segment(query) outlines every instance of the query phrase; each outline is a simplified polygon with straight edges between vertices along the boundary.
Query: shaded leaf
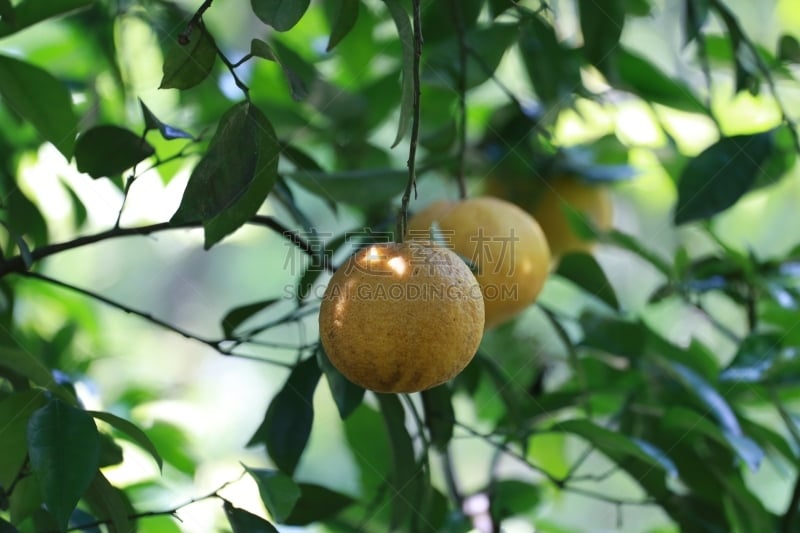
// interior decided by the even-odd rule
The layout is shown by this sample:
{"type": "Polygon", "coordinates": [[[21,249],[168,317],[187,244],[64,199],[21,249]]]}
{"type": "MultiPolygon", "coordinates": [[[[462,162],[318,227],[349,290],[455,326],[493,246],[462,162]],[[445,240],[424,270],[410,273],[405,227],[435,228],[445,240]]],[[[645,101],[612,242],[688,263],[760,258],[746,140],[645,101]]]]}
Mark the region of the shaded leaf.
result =
{"type": "Polygon", "coordinates": [[[613,59],[613,53],[618,45],[625,19],[625,6],[622,0],[608,0],[602,3],[595,0],[578,0],[579,15],[580,25],[584,41],[583,52],[587,59],[602,72],[608,72],[609,65],[613,59]]]}
{"type": "Polygon", "coordinates": [[[97,473],[85,495],[85,499],[97,519],[108,523],[110,533],[124,533],[133,532],[136,530],[128,516],[135,513],[124,492],[111,484],[101,472],[97,473]]]}
{"type": "Polygon", "coordinates": [[[390,444],[381,414],[363,402],[344,422],[345,435],[348,446],[352,451],[354,459],[359,469],[359,481],[362,496],[369,497],[373,495],[378,491],[385,480],[386,474],[391,469],[390,444]]]}
{"type": "Polygon", "coordinates": [[[302,526],[332,517],[354,502],[353,498],[319,485],[308,483],[300,483],[300,497],[284,523],[291,526],[302,526]]]}
{"type": "Polygon", "coordinates": [[[230,502],[226,500],[223,505],[225,513],[233,533],[279,533],[275,527],[267,521],[262,518],[247,511],[233,506],[230,502]]]}
{"type": "Polygon", "coordinates": [[[631,235],[613,229],[603,234],[604,241],[629,251],[641,258],[667,277],[672,277],[672,265],[666,260],[648,248],[631,235]]]}
{"type": "Polygon", "coordinates": [[[159,131],[162,137],[167,140],[182,139],[193,139],[194,137],[190,134],[180,129],[162,122],[144,103],[140,98],[139,101],[145,123],[146,129],[150,130],[154,129],[159,131]]]}
{"type": "Polygon", "coordinates": [[[276,180],[280,147],[272,126],[260,110],[249,102],[243,102],[234,106],[223,116],[207,152],[192,172],[179,208],[170,220],[175,223],[203,221],[205,232],[205,249],[209,248],[242,225],[258,211],[276,180]]]}
{"type": "Polygon", "coordinates": [[[313,396],[321,374],[316,358],[310,357],[298,364],[292,371],[284,386],[273,399],[268,408],[262,423],[250,440],[248,446],[264,443],[270,456],[279,469],[287,474],[292,475],[307,444],[313,422],[313,396]]]}
{"type": "Polygon", "coordinates": [[[397,133],[391,147],[396,146],[404,137],[411,123],[415,98],[413,79],[414,75],[414,33],[408,14],[399,0],[384,0],[397,30],[402,49],[401,93],[400,98],[400,110],[397,133]]]}
{"type": "Polygon", "coordinates": [[[244,466],[249,475],[256,481],[262,501],[272,517],[279,523],[284,523],[301,496],[301,489],[288,475],[276,470],[261,469],[244,466]]]}
{"type": "Polygon", "coordinates": [[[349,380],[336,369],[330,361],[321,344],[320,344],[316,353],[319,367],[325,375],[340,416],[343,420],[349,417],[358,407],[362,403],[365,392],[364,388],[353,383],[349,380]]]}
{"type": "Polygon", "coordinates": [[[702,102],[696,97],[688,86],[668,76],[647,60],[626,49],[621,48],[616,52],[617,69],[620,88],[630,91],[645,100],[688,112],[706,114],[707,110],[702,102]]]}
{"type": "Polygon", "coordinates": [[[581,324],[584,331],[584,338],[580,341],[580,345],[613,354],[634,359],[638,359],[643,355],[647,336],[647,329],[639,322],[631,322],[612,317],[607,317],[594,314],[586,314],[581,317],[581,324]]]}
{"type": "Polygon", "coordinates": [[[75,158],[79,172],[88,173],[92,178],[111,177],[116,176],[154,154],[154,148],[140,136],[124,128],[112,125],[103,125],[94,127],[81,134],[75,144],[75,158]]]}
{"type": "Polygon", "coordinates": [[[94,479],[98,468],[99,460],[99,436],[95,424],[90,415],[57,399],[53,399],[33,413],[29,421],[27,430],[28,450],[31,467],[39,482],[45,504],[60,528],[65,528],[71,513],[94,479]]]}
{"type": "Polygon", "coordinates": [[[185,44],[180,42],[180,39],[176,40],[166,52],[162,69],[163,75],[159,88],[164,89],[174,88],[184,90],[194,87],[204,81],[212,71],[217,55],[217,48],[213,38],[203,25],[199,24],[194,28],[185,44]]]}
{"type": "Polygon", "coordinates": [[[305,99],[308,95],[309,89],[316,77],[315,70],[290,49],[278,41],[274,41],[274,47],[261,39],[252,39],[251,44],[251,55],[276,62],[280,67],[288,83],[292,98],[297,101],[305,99]]]}
{"type": "Polygon", "coordinates": [[[778,45],[778,51],[777,56],[779,60],[787,62],[800,63],[800,41],[792,35],[784,34],[779,38],[778,45]]]}
{"type": "Polygon", "coordinates": [[[684,0],[683,5],[684,46],[702,36],[702,29],[708,19],[709,11],[709,0],[684,0]]]}
{"type": "Polygon", "coordinates": [[[542,498],[540,489],[532,483],[516,479],[502,479],[494,483],[489,487],[490,499],[490,512],[493,519],[498,523],[512,516],[528,513],[538,505],[542,498]]]}
{"type": "Polygon", "coordinates": [[[452,437],[455,420],[455,416],[452,404],[452,395],[451,390],[447,384],[444,384],[421,392],[423,407],[425,418],[425,423],[429,431],[431,444],[441,451],[445,451],[452,437]]]}
{"type": "Polygon", "coordinates": [[[613,288],[599,264],[593,256],[585,253],[569,253],[561,258],[557,268],[556,274],[570,281],[591,295],[599,299],[614,309],[619,310],[619,303],[613,288]]]}
{"type": "Polygon", "coordinates": [[[254,315],[280,301],[278,297],[236,307],[230,310],[221,320],[221,324],[225,338],[230,339],[234,337],[234,333],[239,326],[254,315]]]}
{"type": "Polygon", "coordinates": [[[391,522],[393,528],[406,523],[417,512],[422,502],[422,474],[415,458],[413,444],[405,424],[405,412],[397,395],[381,394],[376,394],[389,438],[392,460],[392,466],[389,479],[392,494],[398,494],[392,500],[392,515],[391,522]]]}
{"type": "Polygon", "coordinates": [[[150,454],[157,464],[160,471],[163,467],[163,461],[156,448],[147,435],[138,426],[127,420],[107,412],[91,411],[86,411],[89,415],[105,422],[126,435],[135,443],[139,445],[144,450],[150,454]]]}
{"type": "Polygon", "coordinates": [[[355,26],[359,13],[360,0],[340,0],[336,18],[333,24],[329,41],[325,52],[330,52],[350,31],[355,26]]]}
{"type": "Polygon", "coordinates": [[[287,31],[297,24],[309,6],[311,0],[251,0],[251,7],[258,18],[278,31],[287,31]]]}
{"type": "Polygon", "coordinates": [[[747,192],[753,187],[763,167],[775,151],[773,130],[750,135],[742,135],[730,137],[723,137],[692,159],[683,170],[678,185],[678,202],[675,209],[674,220],[677,225],[695,220],[708,218],[732,206],[747,192]]]}
{"type": "Polygon", "coordinates": [[[14,5],[13,17],[4,15],[0,21],[0,38],[31,26],[39,22],[72,12],[91,5],[95,0],[24,0],[14,5]]]}
{"type": "Polygon", "coordinates": [[[0,487],[9,487],[20,471],[27,455],[27,424],[32,413],[43,406],[46,400],[39,390],[31,390],[12,394],[0,401],[0,449],[4,450],[0,455],[0,487]]]}
{"type": "Polygon", "coordinates": [[[386,168],[377,168],[360,170],[333,172],[323,172],[299,171],[286,173],[286,177],[290,179],[307,190],[323,199],[363,207],[368,207],[383,203],[402,193],[408,178],[408,172],[404,170],[398,170],[386,168]]]}
{"type": "Polygon", "coordinates": [[[742,431],[735,414],[725,398],[703,378],[688,367],[678,363],[671,363],[668,368],[678,381],[702,403],[717,420],[722,427],[733,435],[741,435],[742,431]]]}
{"type": "Polygon", "coordinates": [[[41,387],[45,387],[67,403],[75,403],[75,398],[55,382],[50,372],[41,362],[28,352],[23,350],[0,346],[0,368],[6,368],[11,370],[30,380],[41,387]]]}
{"type": "Polygon", "coordinates": [[[14,26],[16,22],[16,16],[12,5],[10,0],[0,0],[0,24],[7,24],[10,26],[14,26]]]}
{"type": "Polygon", "coordinates": [[[12,111],[31,123],[43,138],[51,143],[68,159],[72,158],[77,128],[77,117],[73,109],[71,96],[66,86],[48,72],[38,67],[11,57],[0,55],[0,95],[5,103],[12,111]]]}

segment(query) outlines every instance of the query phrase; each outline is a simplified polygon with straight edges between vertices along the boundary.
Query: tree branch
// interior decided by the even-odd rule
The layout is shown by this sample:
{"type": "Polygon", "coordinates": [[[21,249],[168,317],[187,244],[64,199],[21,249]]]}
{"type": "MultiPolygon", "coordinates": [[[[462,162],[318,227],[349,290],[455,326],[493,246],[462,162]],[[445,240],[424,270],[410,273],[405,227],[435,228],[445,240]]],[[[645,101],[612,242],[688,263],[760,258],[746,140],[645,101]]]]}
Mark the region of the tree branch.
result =
{"type": "MultiPolygon", "coordinates": [[[[82,236],[69,241],[43,246],[31,251],[30,256],[30,261],[35,262],[47,257],[69,250],[115,238],[133,236],[144,236],[163,231],[196,228],[202,227],[202,221],[192,221],[187,223],[176,224],[165,222],[145,226],[126,228],[114,228],[89,235],[82,236]]],[[[318,259],[317,253],[310,244],[295,232],[287,228],[273,217],[257,215],[250,219],[247,223],[253,225],[267,227],[282,235],[310,257],[318,259]]],[[[21,253],[4,261],[0,260],[0,278],[11,273],[24,273],[29,269],[21,253]]],[[[324,261],[326,270],[333,271],[333,267],[324,261]]]]}

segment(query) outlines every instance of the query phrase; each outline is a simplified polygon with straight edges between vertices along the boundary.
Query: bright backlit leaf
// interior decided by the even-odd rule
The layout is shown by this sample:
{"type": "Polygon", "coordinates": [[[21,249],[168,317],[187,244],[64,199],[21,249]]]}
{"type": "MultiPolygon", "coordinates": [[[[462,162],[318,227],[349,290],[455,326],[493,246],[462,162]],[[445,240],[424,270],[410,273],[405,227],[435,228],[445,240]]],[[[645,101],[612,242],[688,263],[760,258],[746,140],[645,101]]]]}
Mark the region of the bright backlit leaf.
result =
{"type": "Polygon", "coordinates": [[[246,471],[256,481],[262,501],[272,517],[279,523],[284,523],[301,496],[301,489],[288,475],[276,470],[253,468],[245,467],[246,471]]]}

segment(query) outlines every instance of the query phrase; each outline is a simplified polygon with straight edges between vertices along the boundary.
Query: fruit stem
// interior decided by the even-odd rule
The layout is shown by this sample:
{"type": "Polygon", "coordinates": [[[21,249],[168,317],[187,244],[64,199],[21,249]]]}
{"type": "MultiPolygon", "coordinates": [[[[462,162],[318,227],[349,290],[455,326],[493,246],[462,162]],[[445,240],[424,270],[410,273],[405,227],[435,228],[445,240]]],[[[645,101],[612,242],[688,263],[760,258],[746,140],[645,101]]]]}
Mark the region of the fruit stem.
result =
{"type": "Polygon", "coordinates": [[[412,121],[408,159],[407,164],[409,178],[401,202],[400,212],[398,217],[396,242],[402,242],[407,225],[408,211],[412,189],[416,195],[416,173],[415,168],[416,156],[419,134],[420,110],[420,60],[422,51],[421,14],[420,0],[412,0],[413,33],[414,37],[413,74],[412,82],[413,90],[412,121]]]}
{"type": "Polygon", "coordinates": [[[461,4],[460,0],[450,0],[452,17],[458,40],[459,64],[456,81],[458,97],[458,129],[457,166],[456,173],[459,196],[462,200],[467,198],[467,192],[465,178],[465,162],[467,122],[466,87],[468,48],[466,40],[461,4]]]}

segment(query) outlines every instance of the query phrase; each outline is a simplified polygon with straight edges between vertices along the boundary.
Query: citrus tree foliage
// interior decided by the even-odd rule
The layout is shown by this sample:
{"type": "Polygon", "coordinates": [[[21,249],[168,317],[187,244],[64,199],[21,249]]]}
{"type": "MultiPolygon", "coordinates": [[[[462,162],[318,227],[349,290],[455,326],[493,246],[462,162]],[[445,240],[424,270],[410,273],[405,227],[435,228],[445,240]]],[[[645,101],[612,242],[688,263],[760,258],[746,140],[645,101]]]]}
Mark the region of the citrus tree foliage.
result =
{"type": "MultiPolygon", "coordinates": [[[[261,462],[243,461],[240,470],[263,503],[262,512],[246,508],[222,488],[191,498],[218,502],[218,525],[240,533],[316,524],[326,531],[488,531],[515,517],[544,531],[571,531],[551,508],[570,495],[608,507],[623,527],[631,513],[660,516],[661,531],[714,532],[797,531],[800,362],[797,216],[783,227],[797,247],[769,254],[732,243],[720,222],[747,199],[796,178],[798,35],[752,33],[754,8],[766,20],[797,11],[790,1],[753,3],[724,0],[566,0],[555,2],[492,0],[169,1],[165,0],[0,0],[0,530],[5,531],[180,531],[182,506],[152,507],[140,486],[111,483],[108,469],[128,460],[122,451],[137,448],[163,471],[191,480],[198,467],[180,425],[136,419],[134,408],[155,393],[131,390],[112,404],[89,409],[80,391],[93,382],[93,360],[73,356],[83,330],[98,332],[98,313],[126,313],[224,356],[256,359],[255,368],[284,372],[284,386],[264,398],[263,421],[255,432],[243,429],[238,440],[260,453],[261,462]],[[375,234],[394,231],[401,196],[431,179],[479,192],[483,175],[544,183],[566,173],[601,186],[633,186],[655,168],[664,175],[675,200],[669,212],[670,242],[630,230],[601,231],[577,216],[571,218],[575,231],[600,243],[618,262],[585,253],[566,254],[549,277],[550,292],[517,321],[488,332],[471,366],[450,383],[416,395],[367,393],[336,372],[315,338],[300,337],[289,352],[269,353],[272,332],[288,324],[315,324],[320,286],[345,255],[375,234]],[[47,268],[61,254],[100,242],[202,227],[202,249],[217,247],[248,224],[278,234],[305,257],[290,299],[279,293],[219,311],[217,331],[193,332],[88,286],[73,286],[64,272],[47,268]],[[57,225],[22,176],[51,147],[85,176],[118,189],[117,223],[97,229],[80,196],[62,182],[73,219],[69,229],[57,225]],[[296,474],[315,424],[335,423],[355,462],[358,492],[296,474]],[[167,184],[177,175],[190,175],[178,206],[163,220],[123,224],[129,193],[154,172],[167,184]],[[646,141],[606,123],[581,140],[564,134],[564,121],[590,123],[632,104],[658,140],[646,141]],[[64,326],[46,332],[26,318],[26,309],[58,307],[64,326]],[[341,420],[315,420],[314,394],[324,387],[341,420]],[[642,40],[642,25],[671,35],[666,59],[642,40]],[[334,233],[318,224],[321,208],[357,222],[334,233]],[[650,276],[632,291],[612,269],[621,264],[650,276]],[[765,493],[757,476],[767,467],[783,472],[783,484],[765,493]],[[488,460],[467,456],[462,443],[477,443],[493,451],[488,460]],[[725,106],[739,98],[754,102],[750,109],[732,117],[725,106]],[[147,87],[135,76],[149,68],[162,74],[147,87]],[[170,94],[169,107],[142,95],[170,94]],[[138,42],[125,37],[133,25],[146,36],[138,42]],[[701,324],[704,337],[683,330],[701,324]]],[[[158,475],[144,485],[165,489],[158,475]]]]}

